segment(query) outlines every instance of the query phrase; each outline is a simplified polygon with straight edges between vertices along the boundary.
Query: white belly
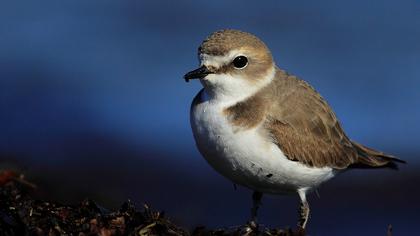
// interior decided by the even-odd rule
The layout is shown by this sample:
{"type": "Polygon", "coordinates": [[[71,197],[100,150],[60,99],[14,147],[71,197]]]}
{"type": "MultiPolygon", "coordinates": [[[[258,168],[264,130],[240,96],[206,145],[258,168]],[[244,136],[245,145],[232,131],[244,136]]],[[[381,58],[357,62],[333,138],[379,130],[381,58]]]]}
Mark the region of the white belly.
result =
{"type": "Polygon", "coordinates": [[[334,171],[330,168],[311,168],[297,162],[291,161],[286,158],[281,150],[271,140],[264,138],[260,131],[261,127],[257,127],[246,130],[241,130],[231,126],[226,118],[222,113],[227,104],[212,100],[206,100],[205,92],[202,92],[202,102],[193,107],[191,111],[191,124],[194,136],[198,149],[207,161],[213,168],[224,176],[236,183],[250,188],[259,191],[272,194],[295,192],[299,189],[310,189],[331,178],[334,176],[334,171]]]}

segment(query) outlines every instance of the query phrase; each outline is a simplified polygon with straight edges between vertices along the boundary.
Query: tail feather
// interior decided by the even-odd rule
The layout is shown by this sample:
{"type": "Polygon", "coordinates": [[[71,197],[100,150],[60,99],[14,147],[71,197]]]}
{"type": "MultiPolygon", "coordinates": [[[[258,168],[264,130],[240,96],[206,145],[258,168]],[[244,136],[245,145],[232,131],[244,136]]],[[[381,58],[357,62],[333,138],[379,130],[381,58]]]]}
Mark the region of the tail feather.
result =
{"type": "Polygon", "coordinates": [[[398,167],[397,163],[406,163],[405,161],[398,158],[394,156],[390,155],[384,153],[370,148],[360,144],[352,141],[353,146],[355,147],[359,155],[356,163],[355,163],[350,167],[357,168],[385,168],[398,169],[398,167]]]}

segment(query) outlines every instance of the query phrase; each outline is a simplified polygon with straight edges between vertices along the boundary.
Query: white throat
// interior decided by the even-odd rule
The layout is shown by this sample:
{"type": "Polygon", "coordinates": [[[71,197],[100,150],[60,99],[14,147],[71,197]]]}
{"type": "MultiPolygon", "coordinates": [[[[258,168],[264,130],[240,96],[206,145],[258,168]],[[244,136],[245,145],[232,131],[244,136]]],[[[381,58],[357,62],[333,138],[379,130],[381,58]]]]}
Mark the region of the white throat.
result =
{"type": "Polygon", "coordinates": [[[260,78],[254,81],[249,80],[238,76],[233,76],[229,74],[209,74],[204,78],[200,80],[204,88],[206,95],[207,99],[211,100],[215,100],[228,104],[234,104],[251,96],[270,83],[273,79],[275,75],[275,65],[271,69],[267,71],[266,75],[262,79],[260,78]]]}

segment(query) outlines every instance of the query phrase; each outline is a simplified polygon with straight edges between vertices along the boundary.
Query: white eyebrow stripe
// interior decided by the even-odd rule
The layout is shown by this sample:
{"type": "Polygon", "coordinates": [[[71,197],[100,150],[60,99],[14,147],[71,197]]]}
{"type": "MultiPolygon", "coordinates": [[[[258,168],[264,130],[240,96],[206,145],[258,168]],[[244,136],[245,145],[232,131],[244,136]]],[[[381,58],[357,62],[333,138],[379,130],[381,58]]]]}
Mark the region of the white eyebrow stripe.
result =
{"type": "Polygon", "coordinates": [[[243,55],[237,50],[232,50],[226,55],[221,56],[217,56],[206,54],[200,54],[201,66],[213,67],[218,68],[231,62],[235,56],[236,57],[238,55],[243,55]]]}

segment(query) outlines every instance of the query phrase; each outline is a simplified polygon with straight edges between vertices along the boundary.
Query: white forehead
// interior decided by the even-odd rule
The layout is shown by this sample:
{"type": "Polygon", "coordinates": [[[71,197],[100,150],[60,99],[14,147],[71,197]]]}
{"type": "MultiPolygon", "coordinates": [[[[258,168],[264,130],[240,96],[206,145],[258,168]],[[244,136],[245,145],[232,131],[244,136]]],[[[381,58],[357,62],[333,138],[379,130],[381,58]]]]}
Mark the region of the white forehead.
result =
{"type": "Polygon", "coordinates": [[[199,55],[200,61],[200,65],[202,66],[213,67],[218,68],[229,63],[236,57],[241,55],[245,55],[239,50],[233,50],[228,53],[229,54],[217,56],[213,55],[205,54],[204,53],[199,55]]]}

